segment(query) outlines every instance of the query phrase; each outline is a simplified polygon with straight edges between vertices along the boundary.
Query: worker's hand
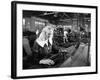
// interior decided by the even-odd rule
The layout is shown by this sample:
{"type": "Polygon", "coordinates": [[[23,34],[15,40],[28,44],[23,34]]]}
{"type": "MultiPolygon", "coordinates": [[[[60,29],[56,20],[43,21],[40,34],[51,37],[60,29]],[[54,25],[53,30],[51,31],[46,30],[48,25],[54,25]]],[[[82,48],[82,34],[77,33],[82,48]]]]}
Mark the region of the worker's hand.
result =
{"type": "Polygon", "coordinates": [[[55,63],[53,60],[49,59],[43,59],[41,60],[40,60],[39,64],[45,64],[50,65],[54,65],[55,63]]]}

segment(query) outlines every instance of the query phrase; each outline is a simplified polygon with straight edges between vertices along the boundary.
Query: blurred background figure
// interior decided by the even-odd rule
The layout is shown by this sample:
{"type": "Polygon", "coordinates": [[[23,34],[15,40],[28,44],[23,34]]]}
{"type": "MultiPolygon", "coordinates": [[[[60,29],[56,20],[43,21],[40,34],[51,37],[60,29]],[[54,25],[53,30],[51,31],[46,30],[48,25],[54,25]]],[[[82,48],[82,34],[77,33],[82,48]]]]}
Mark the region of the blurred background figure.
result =
{"type": "Polygon", "coordinates": [[[67,38],[68,32],[66,31],[64,31],[64,42],[65,44],[68,40],[68,36],[67,38]]]}

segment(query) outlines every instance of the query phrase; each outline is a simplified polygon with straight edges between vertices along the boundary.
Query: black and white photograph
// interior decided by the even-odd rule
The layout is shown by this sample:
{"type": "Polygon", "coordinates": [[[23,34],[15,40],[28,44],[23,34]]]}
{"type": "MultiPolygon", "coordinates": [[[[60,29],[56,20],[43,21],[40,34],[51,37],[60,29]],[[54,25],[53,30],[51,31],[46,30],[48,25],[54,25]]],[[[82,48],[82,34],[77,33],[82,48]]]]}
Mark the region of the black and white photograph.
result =
{"type": "Polygon", "coordinates": [[[62,75],[67,74],[65,75],[81,74],[96,73],[96,64],[97,66],[96,57],[97,54],[96,49],[96,22],[96,7],[94,6],[79,6],[54,4],[38,3],[29,3],[21,2],[23,3],[17,2],[13,2],[12,14],[14,15],[12,19],[13,34],[13,44],[17,43],[16,44],[16,45],[17,46],[13,45],[14,49],[12,55],[13,63],[12,67],[13,67],[12,75],[14,78],[19,77],[35,77],[55,75],[62,75]]]}
{"type": "Polygon", "coordinates": [[[22,25],[23,31],[23,69],[29,69],[48,68],[53,68],[70,67],[74,67],[89,66],[91,65],[90,58],[91,60],[91,56],[89,52],[90,48],[91,34],[91,14],[87,13],[73,13],[61,12],[37,11],[24,11],[23,9],[23,27],[22,25]]]}

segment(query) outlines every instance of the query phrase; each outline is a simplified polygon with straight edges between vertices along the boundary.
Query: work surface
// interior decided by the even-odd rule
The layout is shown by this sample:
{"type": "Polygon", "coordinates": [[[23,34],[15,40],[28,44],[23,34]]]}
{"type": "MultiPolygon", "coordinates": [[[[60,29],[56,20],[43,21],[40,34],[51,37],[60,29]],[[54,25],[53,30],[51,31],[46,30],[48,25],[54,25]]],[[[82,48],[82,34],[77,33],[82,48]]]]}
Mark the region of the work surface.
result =
{"type": "Polygon", "coordinates": [[[64,63],[59,66],[61,67],[74,67],[85,66],[89,65],[88,62],[89,58],[88,51],[88,45],[86,44],[80,44],[79,48],[77,49],[74,55],[69,57],[68,59],[64,61],[64,63]]]}

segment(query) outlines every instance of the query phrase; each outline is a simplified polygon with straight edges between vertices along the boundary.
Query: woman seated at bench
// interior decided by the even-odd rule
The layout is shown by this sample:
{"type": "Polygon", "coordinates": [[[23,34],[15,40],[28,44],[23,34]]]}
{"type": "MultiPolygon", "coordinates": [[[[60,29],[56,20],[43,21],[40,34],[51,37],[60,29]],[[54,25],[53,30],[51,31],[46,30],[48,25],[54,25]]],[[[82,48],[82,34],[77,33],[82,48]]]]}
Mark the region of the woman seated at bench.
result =
{"type": "Polygon", "coordinates": [[[50,26],[46,26],[42,31],[39,37],[38,37],[34,43],[34,45],[32,49],[33,51],[33,56],[34,58],[33,63],[35,64],[42,65],[40,64],[47,65],[55,65],[60,63],[63,59],[63,55],[58,52],[59,50],[59,49],[55,44],[54,46],[53,39],[53,32],[54,28],[53,27],[49,25],[50,26]]]}

